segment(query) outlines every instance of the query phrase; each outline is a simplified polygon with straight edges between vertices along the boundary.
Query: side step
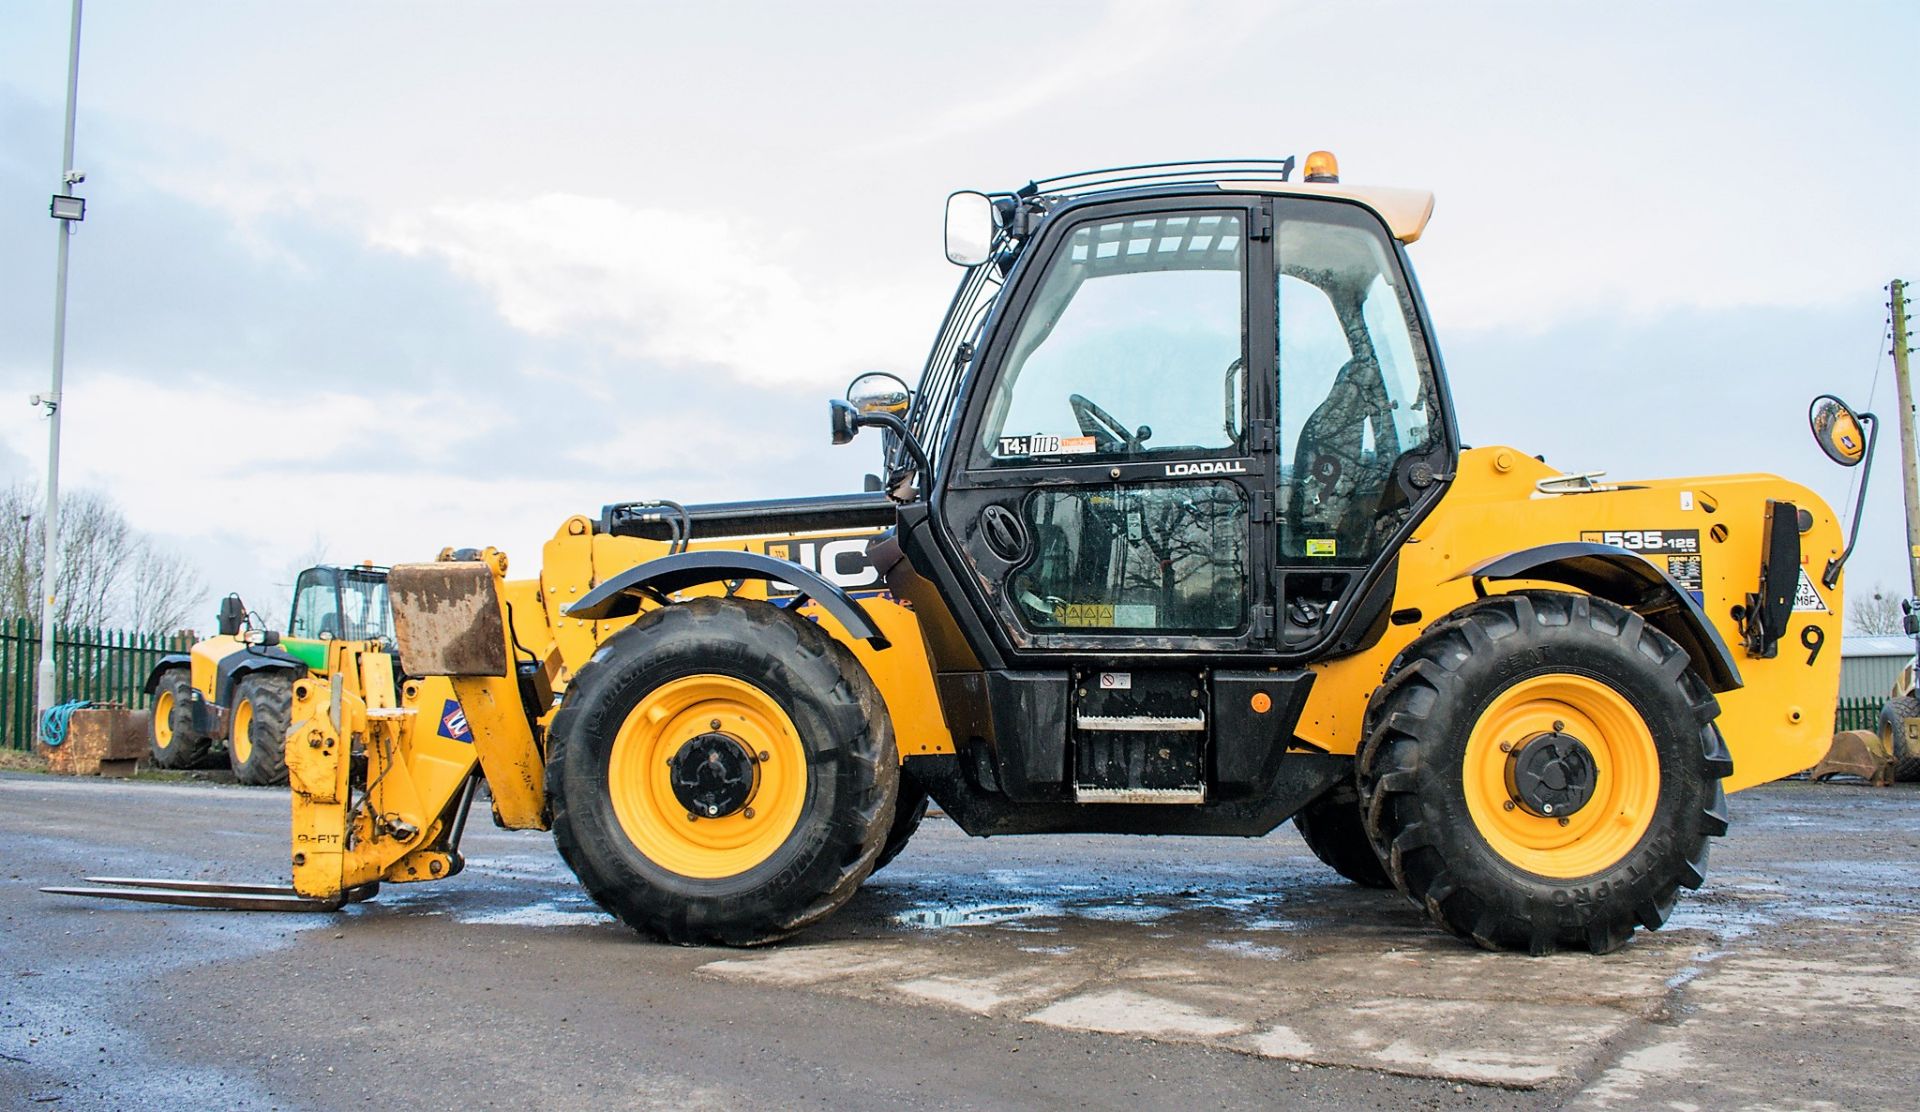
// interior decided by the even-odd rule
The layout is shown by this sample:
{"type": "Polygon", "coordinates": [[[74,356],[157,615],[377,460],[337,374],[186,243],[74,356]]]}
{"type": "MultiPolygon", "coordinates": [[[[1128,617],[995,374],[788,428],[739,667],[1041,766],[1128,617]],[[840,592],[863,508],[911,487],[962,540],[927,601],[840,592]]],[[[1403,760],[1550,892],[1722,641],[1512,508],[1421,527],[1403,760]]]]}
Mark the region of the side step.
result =
{"type": "Polygon", "coordinates": [[[238,884],[184,880],[167,880],[146,878],[86,877],[86,881],[101,887],[45,887],[40,890],[49,894],[91,897],[224,910],[320,912],[339,910],[345,904],[366,900],[378,892],[378,883],[351,888],[336,899],[317,899],[301,895],[288,885],[238,884]]]}
{"type": "Polygon", "coordinates": [[[1120,715],[1091,715],[1077,712],[1074,723],[1081,729],[1093,731],[1126,732],[1200,732],[1206,729],[1205,715],[1181,716],[1120,715]]]}
{"type": "Polygon", "coordinates": [[[1075,801],[1079,803],[1164,804],[1202,804],[1206,802],[1205,786],[1158,788],[1110,788],[1075,784],[1075,801]]]}

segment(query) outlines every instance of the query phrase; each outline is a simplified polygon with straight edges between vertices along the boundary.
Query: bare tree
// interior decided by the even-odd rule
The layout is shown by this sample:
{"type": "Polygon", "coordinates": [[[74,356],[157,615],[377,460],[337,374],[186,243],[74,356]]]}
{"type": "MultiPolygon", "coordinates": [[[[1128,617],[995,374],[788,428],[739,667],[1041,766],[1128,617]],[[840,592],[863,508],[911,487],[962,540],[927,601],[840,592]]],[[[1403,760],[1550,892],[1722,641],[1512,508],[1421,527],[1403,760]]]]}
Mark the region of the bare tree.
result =
{"type": "Polygon", "coordinates": [[[23,483],[12,483],[0,489],[0,619],[37,618],[38,575],[40,538],[37,526],[39,508],[33,488],[23,483]]]}
{"type": "Polygon", "coordinates": [[[141,543],[117,506],[108,497],[93,491],[77,491],[64,497],[61,504],[58,553],[60,564],[56,583],[55,620],[58,625],[74,628],[101,628],[120,616],[120,597],[141,543]]]}
{"type": "Polygon", "coordinates": [[[1869,635],[1897,635],[1903,633],[1899,599],[1881,583],[1876,583],[1871,592],[1854,596],[1847,607],[1848,624],[1854,632],[1869,635]]]}
{"type": "MultiPolygon", "coordinates": [[[[207,594],[203,580],[183,557],[162,548],[133,528],[110,496],[80,489],[63,498],[60,515],[55,610],[56,625],[81,628],[119,626],[156,634],[177,631],[207,594]]],[[[25,483],[0,487],[0,619],[39,621],[43,539],[41,534],[42,506],[37,491],[25,483]]]]}
{"type": "Polygon", "coordinates": [[[149,633],[173,633],[188,627],[191,615],[207,595],[206,583],[190,563],[177,553],[162,547],[150,539],[144,539],[135,558],[126,599],[128,620],[132,628],[149,633]]]}

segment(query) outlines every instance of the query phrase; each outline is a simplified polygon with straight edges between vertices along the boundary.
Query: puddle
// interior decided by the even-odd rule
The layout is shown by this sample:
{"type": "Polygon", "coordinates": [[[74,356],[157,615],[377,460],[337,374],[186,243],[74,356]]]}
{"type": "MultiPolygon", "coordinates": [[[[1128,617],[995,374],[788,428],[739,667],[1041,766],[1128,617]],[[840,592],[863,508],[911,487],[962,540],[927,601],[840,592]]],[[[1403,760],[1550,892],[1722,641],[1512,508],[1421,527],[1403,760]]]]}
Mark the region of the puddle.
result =
{"type": "Polygon", "coordinates": [[[459,916],[457,921],[471,925],[494,925],[540,927],[546,928],[607,924],[615,920],[586,901],[571,902],[543,901],[529,906],[479,914],[459,916]]]}
{"type": "Polygon", "coordinates": [[[991,904],[987,905],[966,905],[940,908],[920,906],[894,915],[892,920],[899,925],[921,929],[991,925],[1011,922],[1035,916],[1051,916],[1060,914],[1059,908],[1035,904],[991,904]]]}
{"type": "Polygon", "coordinates": [[[1281,960],[1290,957],[1290,951],[1282,947],[1265,945],[1246,940],[1217,940],[1209,940],[1205,945],[1207,949],[1239,956],[1270,960],[1281,960]]]}

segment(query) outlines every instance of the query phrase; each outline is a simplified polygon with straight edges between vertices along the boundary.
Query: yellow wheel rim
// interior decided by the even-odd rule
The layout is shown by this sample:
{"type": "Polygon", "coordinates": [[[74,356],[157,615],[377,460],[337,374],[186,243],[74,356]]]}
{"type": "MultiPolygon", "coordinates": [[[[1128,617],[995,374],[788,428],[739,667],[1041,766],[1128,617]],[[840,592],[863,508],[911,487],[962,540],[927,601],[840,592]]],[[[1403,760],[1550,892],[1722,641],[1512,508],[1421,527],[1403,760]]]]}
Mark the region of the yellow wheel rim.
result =
{"type": "Polygon", "coordinates": [[[623,721],[613,741],[609,764],[609,791],[615,815],[627,837],[652,863],[685,877],[708,879],[738,875],[768,860],[795,830],[805,804],[807,784],[806,751],[789,716],[770,695],[746,681],[719,675],[695,675],[672,681],[650,691],[623,721]],[[713,731],[729,735],[762,759],[757,763],[757,782],[744,808],[728,816],[693,819],[673,791],[670,761],[688,741],[713,731]]]}
{"type": "Polygon", "coordinates": [[[1468,739],[1462,772],[1466,803],[1478,832],[1501,857],[1517,867],[1541,876],[1565,879],[1591,875],[1619,862],[1637,845],[1651,823],[1659,798],[1660,764],[1654,740],[1643,719],[1625,697],[1604,683],[1578,676],[1554,674],[1519,681],[1500,693],[1478,719],[1468,739]],[[1500,749],[1503,742],[1516,744],[1534,734],[1553,732],[1559,723],[1559,730],[1580,740],[1593,758],[1596,788],[1587,803],[1572,814],[1558,818],[1538,816],[1511,802],[1506,781],[1508,754],[1500,749]]]}
{"type": "Polygon", "coordinates": [[[250,700],[242,700],[235,706],[230,732],[229,742],[235,763],[244,765],[250,760],[253,749],[250,736],[254,715],[253,708],[250,700]]]}
{"type": "Polygon", "coordinates": [[[170,690],[163,690],[157,694],[152,710],[152,723],[154,743],[157,749],[164,750],[170,746],[174,733],[171,724],[171,717],[175,705],[174,698],[170,690]]]}

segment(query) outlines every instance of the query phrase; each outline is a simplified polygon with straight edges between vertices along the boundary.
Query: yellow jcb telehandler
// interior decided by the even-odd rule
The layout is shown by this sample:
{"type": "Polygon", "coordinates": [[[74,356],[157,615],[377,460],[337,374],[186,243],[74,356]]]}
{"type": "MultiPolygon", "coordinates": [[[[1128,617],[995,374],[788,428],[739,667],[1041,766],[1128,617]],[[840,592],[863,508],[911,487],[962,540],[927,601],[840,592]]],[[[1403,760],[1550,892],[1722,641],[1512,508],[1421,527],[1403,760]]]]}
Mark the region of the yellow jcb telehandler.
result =
{"type": "MultiPolygon", "coordinates": [[[[287,757],[293,796],[292,889],[223,889],[124,881],[96,893],[220,906],[336,907],[390,883],[458,873],[460,830],[477,778],[487,782],[499,824],[552,830],[561,853],[599,905],[636,929],[673,942],[763,943],[826,918],[909,838],[930,797],[970,835],[1086,832],[1263,836],[1291,817],[1316,855],[1356,883],[1396,887],[1446,930],[1488,949],[1609,951],[1669,918],[1679,890],[1703,883],[1710,840],[1728,829],[1727,793],[1807,768],[1824,753],[1835,715],[1842,567],[1850,547],[1833,512],[1807,488],[1758,473],[1617,483],[1557,471],[1521,448],[1463,446],[1407,251],[1429,220],[1429,193],[1343,184],[1330,155],[1314,153],[1297,180],[1295,160],[1156,165],[1046,179],[1004,194],[956,193],[947,204],[947,256],[965,270],[918,384],[864,375],[831,408],[833,440],[884,430],[881,490],[868,495],[699,507],[626,504],[562,523],[535,579],[511,580],[498,552],[392,569],[398,649],[411,675],[445,678],[466,713],[470,741],[434,729],[440,703],[416,680],[392,687],[393,657],[378,644],[331,641],[324,671],[296,683],[287,757]]],[[[1868,459],[1870,418],[1825,397],[1813,409],[1814,434],[1838,463],[1868,459]]]]}

